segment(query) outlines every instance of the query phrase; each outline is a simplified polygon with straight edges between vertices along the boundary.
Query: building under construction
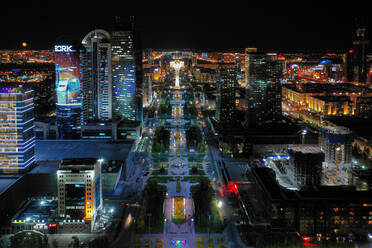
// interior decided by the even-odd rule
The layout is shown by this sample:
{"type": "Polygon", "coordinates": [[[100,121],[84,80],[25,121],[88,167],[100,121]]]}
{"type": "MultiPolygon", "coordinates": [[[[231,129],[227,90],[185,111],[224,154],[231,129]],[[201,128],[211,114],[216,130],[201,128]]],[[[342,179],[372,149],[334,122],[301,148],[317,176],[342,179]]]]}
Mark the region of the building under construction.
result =
{"type": "Polygon", "coordinates": [[[352,144],[354,140],[354,135],[351,130],[345,127],[339,126],[332,127],[332,126],[321,127],[320,133],[321,131],[321,149],[325,155],[325,162],[335,164],[337,168],[339,166],[349,168],[351,167],[352,155],[352,144]]]}
{"type": "Polygon", "coordinates": [[[290,145],[288,148],[288,153],[290,156],[290,164],[288,172],[288,176],[290,177],[291,181],[295,183],[298,187],[311,186],[317,186],[321,184],[322,172],[322,162],[324,162],[325,155],[320,149],[314,146],[294,145],[290,145]]]}

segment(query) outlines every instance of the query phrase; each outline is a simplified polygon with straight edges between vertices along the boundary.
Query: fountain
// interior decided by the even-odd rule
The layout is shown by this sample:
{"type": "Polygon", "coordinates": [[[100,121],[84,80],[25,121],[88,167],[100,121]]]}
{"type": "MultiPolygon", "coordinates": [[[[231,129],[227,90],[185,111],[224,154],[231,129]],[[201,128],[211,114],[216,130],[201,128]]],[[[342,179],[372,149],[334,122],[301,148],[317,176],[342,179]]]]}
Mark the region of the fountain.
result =
{"type": "Polygon", "coordinates": [[[184,62],[182,61],[177,60],[175,61],[171,61],[170,64],[171,67],[174,68],[174,69],[176,73],[175,86],[176,88],[180,88],[179,79],[179,72],[182,67],[184,67],[184,62]]]}

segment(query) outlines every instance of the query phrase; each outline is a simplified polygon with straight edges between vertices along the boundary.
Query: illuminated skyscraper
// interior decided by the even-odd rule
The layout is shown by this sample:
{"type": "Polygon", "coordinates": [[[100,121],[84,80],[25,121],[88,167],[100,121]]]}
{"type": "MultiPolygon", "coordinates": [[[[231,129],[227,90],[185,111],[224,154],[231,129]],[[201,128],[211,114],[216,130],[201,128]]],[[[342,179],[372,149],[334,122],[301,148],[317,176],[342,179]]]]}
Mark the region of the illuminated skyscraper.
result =
{"type": "Polygon", "coordinates": [[[367,82],[367,74],[369,73],[369,69],[367,60],[368,52],[369,41],[368,41],[365,28],[358,28],[356,31],[356,35],[352,43],[352,49],[350,49],[347,58],[347,80],[350,82],[367,82]]]}
{"type": "Polygon", "coordinates": [[[221,123],[225,124],[230,123],[233,119],[234,112],[235,108],[235,88],[237,84],[237,69],[235,63],[220,63],[218,69],[218,77],[216,91],[216,119],[221,123]]]}
{"type": "Polygon", "coordinates": [[[143,93],[144,91],[143,100],[143,105],[144,107],[148,107],[151,104],[152,100],[152,80],[150,76],[145,76],[143,84],[144,82],[143,93]]]}
{"type": "Polygon", "coordinates": [[[102,198],[101,165],[102,161],[92,158],[84,158],[82,159],[65,159],[61,162],[58,172],[57,170],[58,190],[58,214],[67,219],[80,220],[92,220],[97,213],[102,208],[103,202],[102,198]]]}
{"type": "Polygon", "coordinates": [[[82,118],[82,123],[85,124],[91,121],[104,121],[112,119],[112,85],[111,62],[111,46],[110,42],[111,36],[106,30],[97,29],[90,32],[85,36],[82,43],[86,49],[81,53],[81,60],[82,64],[81,66],[82,94],[83,103],[82,118]]]}
{"type": "Polygon", "coordinates": [[[34,152],[35,141],[34,130],[34,114],[33,91],[25,88],[11,87],[2,87],[0,90],[0,142],[1,146],[0,153],[0,173],[16,173],[23,172],[34,163],[35,159],[34,152]]]}
{"type": "Polygon", "coordinates": [[[116,21],[116,27],[112,34],[112,67],[113,89],[113,114],[114,118],[129,120],[136,120],[137,118],[136,86],[136,72],[135,49],[135,35],[132,27],[126,27],[121,24],[119,17],[116,21]]]}
{"type": "Polygon", "coordinates": [[[56,120],[59,127],[62,139],[69,138],[74,138],[79,136],[81,120],[81,94],[80,71],[80,64],[79,51],[77,47],[70,44],[59,45],[54,46],[55,55],[56,73],[56,120]]]}
{"type": "Polygon", "coordinates": [[[248,51],[246,58],[246,68],[245,66],[246,73],[245,77],[247,86],[246,91],[246,95],[248,106],[246,114],[246,125],[251,126],[262,126],[265,122],[275,120],[274,115],[277,116],[281,114],[281,86],[280,81],[283,71],[283,62],[279,60],[277,54],[263,53],[252,51],[248,51]]]}

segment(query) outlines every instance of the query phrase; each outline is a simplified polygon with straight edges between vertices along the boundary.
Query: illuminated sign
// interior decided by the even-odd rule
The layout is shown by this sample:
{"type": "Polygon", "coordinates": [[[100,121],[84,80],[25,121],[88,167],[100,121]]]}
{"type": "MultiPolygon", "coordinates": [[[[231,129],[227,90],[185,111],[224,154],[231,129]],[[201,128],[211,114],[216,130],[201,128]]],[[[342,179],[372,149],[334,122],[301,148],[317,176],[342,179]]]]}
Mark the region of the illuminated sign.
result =
{"type": "Polygon", "coordinates": [[[323,65],[327,64],[331,62],[330,60],[324,60],[320,62],[319,65],[323,65]]]}
{"type": "Polygon", "coordinates": [[[79,54],[74,50],[72,45],[55,45],[55,49],[56,81],[56,104],[59,106],[75,106],[79,107],[81,104],[81,93],[80,70],[80,59],[79,54]]]}
{"type": "Polygon", "coordinates": [[[54,47],[54,51],[57,52],[74,52],[74,50],[72,50],[72,45],[55,45],[54,47]]]}

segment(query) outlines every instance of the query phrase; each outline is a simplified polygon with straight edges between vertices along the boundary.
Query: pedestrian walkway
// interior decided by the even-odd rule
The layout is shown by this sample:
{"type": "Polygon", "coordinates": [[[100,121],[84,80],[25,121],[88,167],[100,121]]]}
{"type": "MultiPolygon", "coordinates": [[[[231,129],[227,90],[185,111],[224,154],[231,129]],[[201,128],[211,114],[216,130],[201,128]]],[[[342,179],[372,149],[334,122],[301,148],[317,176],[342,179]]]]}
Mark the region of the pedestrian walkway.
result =
{"type": "Polygon", "coordinates": [[[203,175],[190,175],[189,171],[195,166],[199,170],[203,170],[203,165],[205,165],[205,161],[208,157],[207,153],[200,153],[190,152],[186,145],[186,128],[178,124],[185,125],[185,120],[183,117],[183,104],[179,101],[172,101],[174,119],[167,119],[170,124],[170,148],[166,162],[162,162],[157,159],[160,155],[153,154],[153,167],[161,167],[157,164],[167,164],[168,176],[172,176],[174,180],[167,181],[167,197],[164,203],[164,216],[165,220],[163,232],[156,234],[139,234],[134,236],[130,242],[130,247],[141,248],[182,248],[223,248],[227,247],[226,237],[221,233],[195,233],[194,221],[193,217],[194,209],[194,203],[191,196],[190,187],[195,184],[198,180],[188,181],[203,175]],[[174,204],[175,198],[183,200],[183,204],[174,204]],[[176,211],[178,216],[184,216],[181,218],[174,218],[176,211]],[[176,208],[183,208],[183,212],[176,208]],[[176,180],[179,176],[179,181],[176,180]]]}
{"type": "Polygon", "coordinates": [[[199,234],[191,235],[193,234],[181,235],[169,235],[153,234],[137,235],[131,242],[131,248],[173,248],[171,247],[179,248],[177,247],[184,248],[228,248],[227,243],[225,239],[222,234],[217,234],[213,233],[209,235],[207,234],[199,234]],[[176,246],[177,243],[180,246],[176,246]]]}

